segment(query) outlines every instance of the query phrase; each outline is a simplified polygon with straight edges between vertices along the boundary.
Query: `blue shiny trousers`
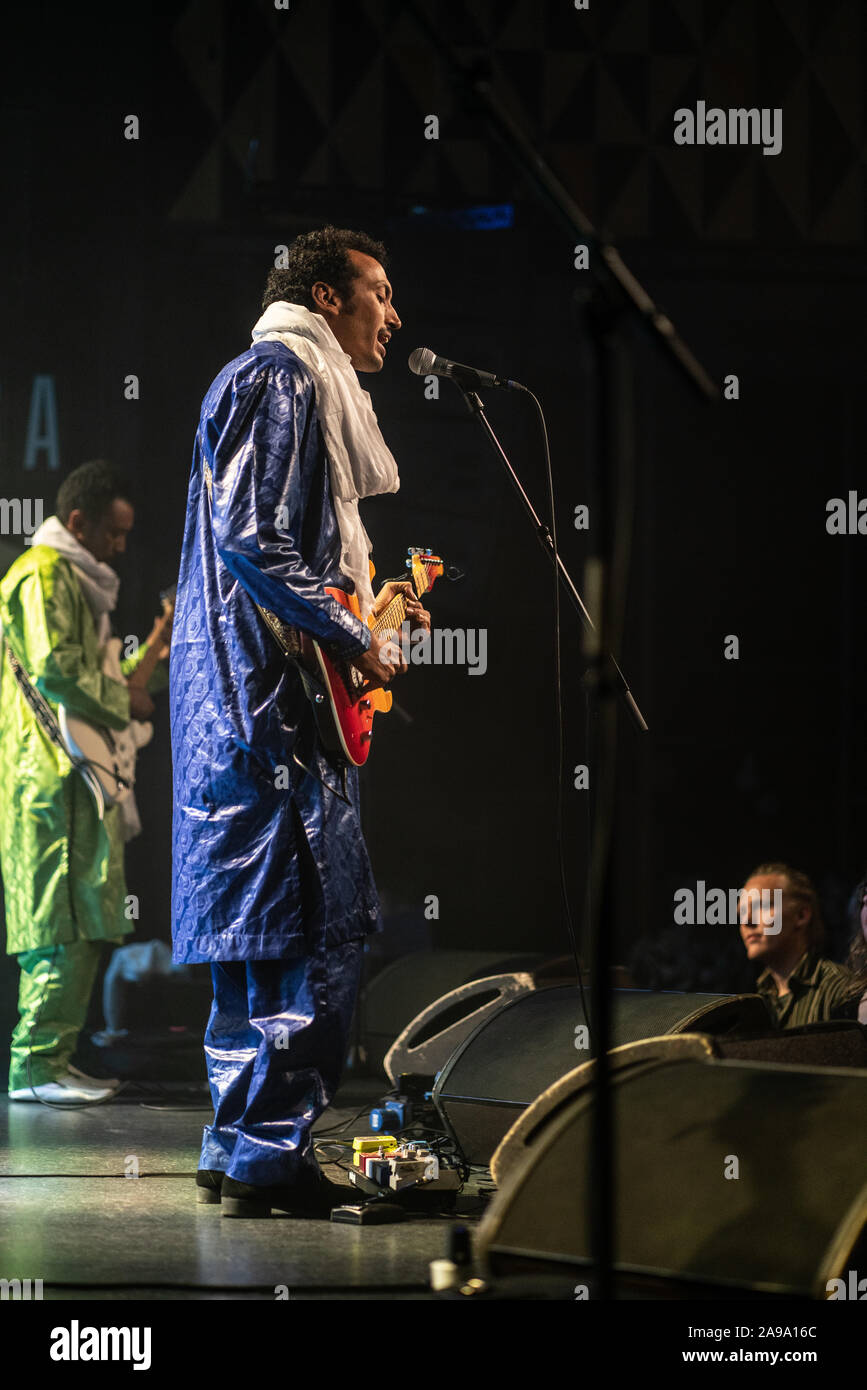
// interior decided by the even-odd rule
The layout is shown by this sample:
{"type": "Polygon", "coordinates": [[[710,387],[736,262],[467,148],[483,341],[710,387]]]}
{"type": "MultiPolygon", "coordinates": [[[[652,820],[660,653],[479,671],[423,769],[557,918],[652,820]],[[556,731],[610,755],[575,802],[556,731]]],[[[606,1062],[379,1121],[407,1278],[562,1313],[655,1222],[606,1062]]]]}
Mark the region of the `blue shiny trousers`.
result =
{"type": "Polygon", "coordinates": [[[365,942],[355,940],[286,960],[212,963],[214,998],[205,1038],[206,1065],[215,1114],[213,1124],[205,1127],[199,1168],[222,1171],[239,1182],[263,1186],[296,1184],[317,1171],[311,1134],[312,1126],[333,1098],[344,1067],[365,942]]]}

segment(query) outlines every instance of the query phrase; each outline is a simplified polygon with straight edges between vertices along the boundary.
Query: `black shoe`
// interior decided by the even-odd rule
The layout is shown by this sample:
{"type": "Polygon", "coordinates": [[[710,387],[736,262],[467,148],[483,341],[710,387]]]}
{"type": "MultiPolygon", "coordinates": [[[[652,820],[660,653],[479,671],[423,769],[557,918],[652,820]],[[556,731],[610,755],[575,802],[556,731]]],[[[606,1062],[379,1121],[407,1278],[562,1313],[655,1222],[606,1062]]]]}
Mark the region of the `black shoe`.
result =
{"type": "Polygon", "coordinates": [[[198,1169],[196,1176],[196,1201],[201,1204],[220,1204],[221,1198],[221,1191],[225,1175],[221,1170],[198,1169]]]}
{"type": "Polygon", "coordinates": [[[351,1203],[355,1200],[353,1189],[349,1186],[334,1183],[324,1177],[290,1185],[268,1186],[255,1186],[237,1181],[227,1176],[223,1182],[221,1196],[222,1217],[270,1218],[272,1209],[299,1216],[328,1217],[333,1208],[351,1203]]]}

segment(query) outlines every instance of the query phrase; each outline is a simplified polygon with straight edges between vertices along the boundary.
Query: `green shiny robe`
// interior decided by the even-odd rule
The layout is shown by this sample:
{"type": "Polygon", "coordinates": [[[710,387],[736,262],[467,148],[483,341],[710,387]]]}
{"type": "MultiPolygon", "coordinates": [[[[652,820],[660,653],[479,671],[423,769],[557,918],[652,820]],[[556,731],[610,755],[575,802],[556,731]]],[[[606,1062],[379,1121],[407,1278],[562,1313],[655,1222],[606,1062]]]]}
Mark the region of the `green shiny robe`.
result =
{"type": "MultiPolygon", "coordinates": [[[[134,930],[134,923],[126,918],[122,820],[118,806],[107,807],[102,824],[99,820],[89,791],[64,752],[50,741],[21,693],[4,652],[0,677],[0,871],[3,879],[8,954],[15,954],[81,939],[117,941],[134,930]]],[[[102,673],[95,621],[71,564],[49,546],[35,546],[15,560],[0,584],[0,619],[8,642],[35,686],[55,710],[61,702],[73,713],[116,730],[129,722],[129,696],[125,687],[102,673]]],[[[147,651],[144,643],[134,657],[121,664],[125,675],[129,675],[147,651]]]]}

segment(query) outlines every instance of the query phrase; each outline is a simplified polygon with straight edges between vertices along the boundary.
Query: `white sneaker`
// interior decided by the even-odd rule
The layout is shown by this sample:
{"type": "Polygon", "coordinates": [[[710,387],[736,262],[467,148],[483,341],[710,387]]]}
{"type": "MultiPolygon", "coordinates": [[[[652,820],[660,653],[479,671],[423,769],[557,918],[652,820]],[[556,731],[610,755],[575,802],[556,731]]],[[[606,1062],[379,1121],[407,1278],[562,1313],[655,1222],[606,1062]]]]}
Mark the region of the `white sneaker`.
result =
{"type": "Polygon", "coordinates": [[[113,1086],[88,1085],[68,1073],[54,1081],[41,1084],[34,1087],[26,1086],[8,1092],[9,1101],[35,1102],[44,1101],[50,1103],[61,1104],[84,1103],[105,1100],[114,1095],[117,1088],[113,1086]]]}
{"type": "Polygon", "coordinates": [[[67,1072],[85,1086],[99,1090],[107,1088],[114,1090],[119,1088],[122,1084],[119,1078],[95,1078],[82,1071],[70,1063],[67,1068],[67,1072]]]}

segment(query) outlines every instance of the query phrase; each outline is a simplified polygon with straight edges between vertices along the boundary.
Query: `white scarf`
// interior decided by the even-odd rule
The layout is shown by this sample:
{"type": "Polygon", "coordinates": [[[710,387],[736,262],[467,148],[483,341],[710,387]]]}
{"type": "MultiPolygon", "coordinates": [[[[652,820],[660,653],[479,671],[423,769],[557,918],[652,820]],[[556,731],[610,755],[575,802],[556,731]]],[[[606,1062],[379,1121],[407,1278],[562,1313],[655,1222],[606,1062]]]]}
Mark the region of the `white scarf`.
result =
{"type": "Polygon", "coordinates": [[[331,488],[341,541],[341,566],[346,575],[354,581],[362,615],[366,619],[374,601],[369,575],[370,541],[358,513],[358,499],[399,490],[399,477],[396,463],[382,436],[368,393],[360,386],[349,356],[340,346],[324,318],[300,305],[278,300],[267,308],[252,330],[253,342],[279,339],[310,368],[315,378],[318,410],[330,467],[331,488]]]}
{"type": "Polygon", "coordinates": [[[107,563],[99,561],[82,545],[62,523],[57,516],[53,514],[33,534],[31,545],[46,545],[56,550],[72,565],[93,615],[100,644],[106,640],[111,630],[108,615],[117,605],[120,577],[107,563]]]}

